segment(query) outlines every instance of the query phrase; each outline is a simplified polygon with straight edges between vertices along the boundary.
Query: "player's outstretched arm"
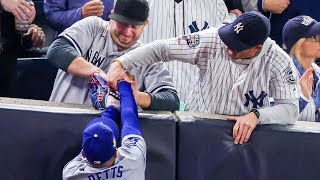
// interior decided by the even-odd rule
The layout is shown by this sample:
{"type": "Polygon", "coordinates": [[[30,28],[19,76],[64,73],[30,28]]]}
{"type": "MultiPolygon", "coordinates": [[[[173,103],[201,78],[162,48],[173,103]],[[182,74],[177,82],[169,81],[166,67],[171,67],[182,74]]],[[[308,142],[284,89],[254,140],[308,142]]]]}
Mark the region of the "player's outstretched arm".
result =
{"type": "Polygon", "coordinates": [[[123,126],[122,129],[121,138],[123,138],[127,135],[132,134],[142,136],[139,121],[137,107],[136,103],[134,99],[131,87],[131,84],[125,81],[120,81],[118,84],[120,96],[121,113],[121,117],[123,126]]]}

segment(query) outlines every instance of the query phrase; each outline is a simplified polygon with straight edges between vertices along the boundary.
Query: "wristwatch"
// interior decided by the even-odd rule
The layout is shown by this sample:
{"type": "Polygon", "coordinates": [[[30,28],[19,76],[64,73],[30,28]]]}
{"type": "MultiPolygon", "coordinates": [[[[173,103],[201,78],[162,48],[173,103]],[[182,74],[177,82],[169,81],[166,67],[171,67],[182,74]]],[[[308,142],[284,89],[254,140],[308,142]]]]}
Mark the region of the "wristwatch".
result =
{"type": "Polygon", "coordinates": [[[254,108],[249,111],[252,112],[256,115],[256,116],[259,120],[260,115],[259,111],[257,111],[259,110],[254,108]]]}

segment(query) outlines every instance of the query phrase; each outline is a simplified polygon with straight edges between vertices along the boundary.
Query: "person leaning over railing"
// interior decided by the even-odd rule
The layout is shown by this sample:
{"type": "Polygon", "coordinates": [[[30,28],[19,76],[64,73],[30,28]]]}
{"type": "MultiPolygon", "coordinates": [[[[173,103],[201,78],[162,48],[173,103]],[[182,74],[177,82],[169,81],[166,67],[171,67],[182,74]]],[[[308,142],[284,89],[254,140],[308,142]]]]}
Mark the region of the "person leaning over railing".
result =
{"type": "Polygon", "coordinates": [[[112,88],[116,88],[118,79],[125,79],[130,82],[125,71],[133,68],[167,60],[178,60],[185,63],[196,64],[200,71],[187,100],[186,107],[188,111],[207,113],[231,115],[227,119],[236,121],[233,130],[233,136],[235,144],[247,142],[257,124],[293,124],[297,120],[299,112],[298,109],[297,80],[293,68],[293,64],[290,57],[273,41],[268,37],[270,32],[270,23],[268,19],[260,13],[252,11],[243,14],[230,24],[219,28],[211,28],[195,33],[164,40],[160,40],[150,43],[131,51],[115,60],[111,66],[107,74],[107,81],[112,88]],[[270,98],[274,98],[275,106],[269,106],[270,98]]]}

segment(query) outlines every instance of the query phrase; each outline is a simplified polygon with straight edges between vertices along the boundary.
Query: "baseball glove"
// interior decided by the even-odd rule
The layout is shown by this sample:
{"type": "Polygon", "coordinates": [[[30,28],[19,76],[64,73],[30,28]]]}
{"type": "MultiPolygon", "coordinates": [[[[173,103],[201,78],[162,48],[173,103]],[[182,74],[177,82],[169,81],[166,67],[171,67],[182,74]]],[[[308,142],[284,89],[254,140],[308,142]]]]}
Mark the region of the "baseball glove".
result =
{"type": "Polygon", "coordinates": [[[89,80],[89,96],[91,100],[92,104],[92,105],[95,109],[102,110],[109,106],[113,106],[118,109],[120,109],[119,94],[119,92],[114,90],[110,87],[108,85],[98,73],[94,73],[90,79],[89,80]]]}

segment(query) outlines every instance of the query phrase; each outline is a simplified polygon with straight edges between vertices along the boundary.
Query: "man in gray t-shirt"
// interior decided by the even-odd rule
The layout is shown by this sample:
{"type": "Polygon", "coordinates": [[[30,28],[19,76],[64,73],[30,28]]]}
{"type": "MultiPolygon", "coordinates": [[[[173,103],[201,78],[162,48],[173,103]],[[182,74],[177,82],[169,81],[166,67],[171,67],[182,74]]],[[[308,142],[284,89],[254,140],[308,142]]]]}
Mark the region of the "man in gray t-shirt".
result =
{"type": "MultiPolygon", "coordinates": [[[[118,0],[113,11],[110,16],[111,21],[105,21],[97,17],[87,17],[77,22],[60,34],[50,47],[48,51],[48,60],[59,68],[55,81],[50,101],[71,103],[84,104],[90,104],[90,99],[88,96],[88,79],[93,73],[97,73],[104,79],[111,63],[115,59],[135,48],[142,45],[138,40],[142,33],[144,28],[148,23],[149,6],[146,0],[132,0],[130,1],[118,0]]],[[[161,63],[134,69],[130,72],[138,82],[137,86],[133,85],[133,93],[138,106],[144,109],[155,110],[168,110],[173,111],[178,110],[179,104],[179,100],[171,78],[169,73],[161,63]]]]}

